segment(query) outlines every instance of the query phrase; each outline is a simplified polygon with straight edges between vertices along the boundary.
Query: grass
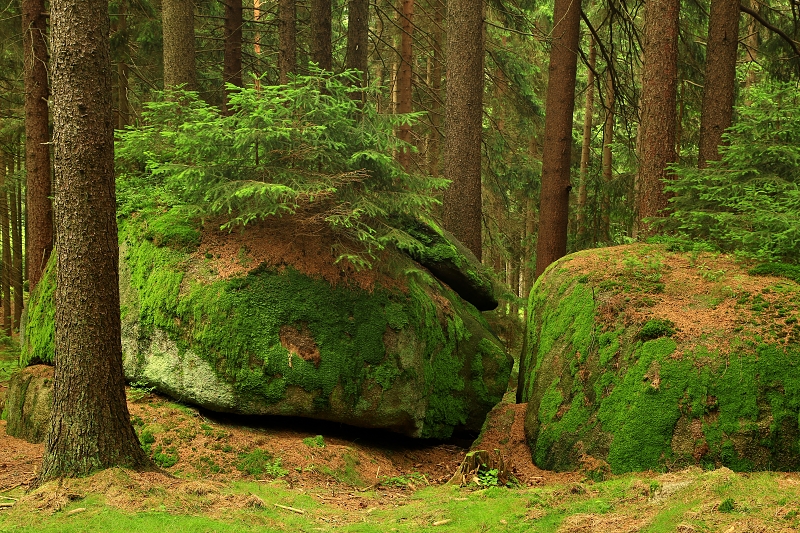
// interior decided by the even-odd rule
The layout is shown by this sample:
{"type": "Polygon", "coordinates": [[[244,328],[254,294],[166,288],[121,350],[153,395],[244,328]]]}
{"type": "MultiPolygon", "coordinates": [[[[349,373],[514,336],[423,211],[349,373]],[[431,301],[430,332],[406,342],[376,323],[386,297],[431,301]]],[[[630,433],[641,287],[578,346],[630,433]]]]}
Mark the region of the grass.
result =
{"type": "Polygon", "coordinates": [[[82,496],[52,514],[35,510],[43,499],[31,494],[12,509],[0,512],[0,532],[155,532],[324,531],[333,530],[354,533],[415,532],[554,532],[562,527],[575,530],[589,523],[596,530],[626,528],[657,533],[673,532],[677,524],[685,524],[699,531],[724,531],[744,519],[767,530],[800,527],[800,480],[796,474],[773,473],[735,474],[726,469],[711,471],[693,469],[671,474],[641,474],[616,477],[600,483],[589,482],[514,489],[491,487],[479,490],[443,485],[393,492],[393,499],[380,490],[353,493],[363,504],[341,508],[330,503],[326,489],[307,492],[289,489],[285,482],[233,482],[209,493],[194,494],[161,487],[143,487],[132,493],[126,472],[116,475],[115,505],[103,494],[87,492],[86,487],[105,485],[89,480],[72,480],[69,490],[82,496]],[[120,506],[120,493],[129,494],[130,507],[120,506]],[[221,501],[229,507],[219,507],[221,501]]]}

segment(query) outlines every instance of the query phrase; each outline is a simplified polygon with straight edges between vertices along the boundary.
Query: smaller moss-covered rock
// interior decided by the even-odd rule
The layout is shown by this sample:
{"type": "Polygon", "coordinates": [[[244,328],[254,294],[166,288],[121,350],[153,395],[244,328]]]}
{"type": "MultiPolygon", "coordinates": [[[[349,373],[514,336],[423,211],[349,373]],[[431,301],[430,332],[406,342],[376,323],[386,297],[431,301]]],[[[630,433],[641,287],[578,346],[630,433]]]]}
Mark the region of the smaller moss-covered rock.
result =
{"type": "Polygon", "coordinates": [[[404,252],[429,270],[440,280],[447,284],[460,296],[481,311],[494,310],[498,305],[491,276],[489,272],[468,248],[467,248],[450,233],[442,228],[416,220],[407,219],[404,223],[405,230],[421,244],[422,248],[411,246],[401,246],[404,252]]]}
{"type": "Polygon", "coordinates": [[[6,429],[7,434],[34,443],[39,443],[43,442],[49,426],[53,397],[53,368],[46,365],[35,365],[20,370],[14,373],[11,378],[6,399],[4,414],[7,422],[6,429]]]}
{"type": "Polygon", "coordinates": [[[560,471],[579,469],[587,457],[608,463],[614,473],[653,469],[680,468],[688,465],[725,466],[738,471],[759,469],[792,470],[800,469],[800,374],[792,370],[800,365],[800,283],[784,278],[749,275],[749,266],[724,255],[671,252],[660,246],[643,244],[579,252],[554,263],[536,282],[529,299],[530,310],[525,352],[522,357],[519,386],[522,400],[528,403],[526,433],[535,465],[560,471]]]}

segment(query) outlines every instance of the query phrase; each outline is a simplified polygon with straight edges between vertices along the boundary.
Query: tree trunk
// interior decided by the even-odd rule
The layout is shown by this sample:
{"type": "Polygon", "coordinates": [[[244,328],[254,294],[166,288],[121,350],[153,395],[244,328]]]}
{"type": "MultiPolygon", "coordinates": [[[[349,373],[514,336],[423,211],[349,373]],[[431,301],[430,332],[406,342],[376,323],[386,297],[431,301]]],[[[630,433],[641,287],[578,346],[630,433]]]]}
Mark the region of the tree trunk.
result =
{"type": "Polygon", "coordinates": [[[279,79],[281,84],[288,83],[289,74],[296,72],[296,5],[295,0],[278,0],[279,28],[279,79]]]}
{"type": "Polygon", "coordinates": [[[65,476],[87,475],[95,470],[115,466],[146,468],[150,466],[131,424],[126,402],[122,364],[118,272],[118,249],[114,177],[113,124],[108,0],[54,0],[51,5],[53,66],[52,71],[56,193],[54,208],[57,227],[57,274],[55,298],[54,375],[53,406],[39,481],[65,476]]]}
{"type": "MultiPolygon", "coordinates": [[[[369,0],[350,0],[348,4],[348,21],[347,36],[346,69],[355,69],[361,72],[361,87],[367,86],[368,64],[369,11],[369,0]]],[[[364,101],[364,96],[362,92],[353,93],[353,99],[364,101]]]]}
{"type": "Polygon", "coordinates": [[[443,23],[445,6],[441,0],[433,0],[434,18],[434,25],[432,30],[433,48],[431,71],[430,91],[433,96],[433,104],[430,111],[431,127],[427,152],[428,152],[429,175],[436,177],[440,176],[440,156],[442,117],[441,83],[442,79],[442,59],[443,23]]]}
{"type": "Polygon", "coordinates": [[[732,122],[736,83],[736,67],[739,26],[739,0],[712,0],[710,12],[704,89],[703,94],[698,157],[699,168],[707,167],[707,161],[720,159],[719,146],[722,142],[722,135],[732,122]]]}
{"type": "Polygon", "coordinates": [[[636,235],[642,237],[652,234],[652,229],[645,219],[662,215],[667,206],[667,196],[663,189],[665,180],[668,176],[667,166],[675,161],[677,53],[679,10],[680,0],[650,0],[645,7],[645,23],[644,62],[642,78],[641,149],[637,202],[636,235]]]}
{"type": "Polygon", "coordinates": [[[162,7],[164,82],[164,89],[174,89],[180,86],[185,90],[197,90],[197,82],[195,60],[194,9],[193,0],[162,0],[162,7]]]}
{"type": "Polygon", "coordinates": [[[333,71],[332,48],[332,9],[331,0],[311,0],[311,58],[313,62],[317,63],[320,68],[326,71],[333,71]]]}
{"type": "MultiPolygon", "coordinates": [[[[412,73],[413,53],[412,47],[413,35],[413,18],[414,0],[402,0],[402,8],[400,16],[401,37],[400,54],[400,63],[397,82],[398,86],[398,99],[397,114],[412,113],[412,73]]],[[[411,153],[410,147],[401,148],[398,160],[406,171],[410,169],[411,153]]],[[[409,125],[404,124],[399,128],[398,138],[406,143],[412,143],[411,129],[409,125]]]]}
{"type": "Polygon", "coordinates": [[[129,70],[126,57],[129,50],[127,30],[127,3],[123,0],[120,3],[117,27],[117,33],[120,35],[123,42],[122,48],[123,48],[122,58],[117,64],[118,88],[118,113],[117,128],[122,129],[128,124],[130,113],[130,106],[128,93],[129,89],[128,78],[129,70]]]}
{"type": "Polygon", "coordinates": [[[3,328],[6,335],[10,336],[13,328],[11,308],[11,269],[12,265],[10,235],[9,228],[9,210],[7,189],[10,181],[12,166],[10,157],[6,154],[0,166],[0,205],[0,232],[2,236],[2,286],[3,328]]]}
{"type": "MultiPolygon", "coordinates": [[[[225,0],[224,52],[223,77],[223,81],[239,87],[243,87],[242,70],[242,35],[243,13],[242,0],[225,0]]],[[[225,114],[231,114],[232,112],[228,104],[228,99],[230,95],[230,91],[226,87],[226,97],[223,103],[223,110],[225,114]]]]}
{"type": "Polygon", "coordinates": [[[483,0],[450,0],[447,11],[446,74],[446,107],[445,120],[447,131],[444,144],[445,177],[452,181],[443,198],[444,225],[450,231],[480,259],[482,254],[481,160],[482,105],[484,77],[484,57],[483,0]]]}
{"type": "Polygon", "coordinates": [[[48,61],[47,17],[43,0],[22,0],[22,13],[25,98],[25,131],[27,211],[28,267],[29,290],[33,291],[40,279],[53,247],[53,219],[51,198],[51,172],[49,144],[50,139],[48,105],[49,92],[47,67],[48,61]]]}
{"type": "Polygon", "coordinates": [[[14,295],[14,323],[18,329],[22,326],[20,325],[23,302],[22,255],[22,232],[19,199],[20,193],[19,182],[12,184],[10,197],[11,209],[12,250],[13,254],[12,265],[12,284],[14,295]]]}
{"type": "Polygon", "coordinates": [[[613,142],[615,118],[614,110],[615,100],[615,91],[610,69],[606,70],[606,111],[604,125],[603,141],[602,164],[603,190],[601,197],[601,229],[600,233],[602,241],[611,242],[610,227],[610,214],[611,208],[610,193],[611,186],[613,179],[613,155],[611,147],[613,142]]]}
{"type": "MultiPolygon", "coordinates": [[[[750,89],[756,80],[756,69],[754,67],[758,58],[758,46],[759,42],[758,29],[758,24],[753,16],[748,17],[748,35],[746,40],[748,56],[747,60],[750,64],[745,82],[745,105],[749,106],[752,102],[750,95],[750,89]]],[[[759,0],[750,0],[750,7],[754,12],[758,13],[760,5],[759,0]]]]}
{"type": "Polygon", "coordinates": [[[573,118],[577,60],[580,24],[580,2],[569,0],[556,0],[554,8],[554,27],[552,31],[553,40],[550,53],[548,88],[547,92],[542,167],[542,179],[539,214],[540,219],[535,277],[539,276],[549,264],[565,255],[567,242],[569,195],[571,189],[570,171],[573,118]]]}
{"type": "Polygon", "coordinates": [[[587,76],[587,85],[585,99],[583,134],[580,168],[580,179],[578,199],[577,226],[577,239],[579,247],[583,247],[586,243],[587,230],[586,225],[586,212],[588,169],[590,157],[594,95],[594,71],[596,64],[596,52],[593,37],[590,37],[589,58],[589,70],[587,76]]]}

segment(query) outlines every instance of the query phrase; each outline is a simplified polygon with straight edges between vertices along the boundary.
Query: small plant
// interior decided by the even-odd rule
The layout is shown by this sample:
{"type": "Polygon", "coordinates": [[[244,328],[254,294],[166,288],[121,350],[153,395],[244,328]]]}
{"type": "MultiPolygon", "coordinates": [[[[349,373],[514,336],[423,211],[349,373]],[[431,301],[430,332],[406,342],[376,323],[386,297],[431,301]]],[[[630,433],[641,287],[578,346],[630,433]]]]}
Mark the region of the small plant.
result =
{"type": "Polygon", "coordinates": [[[149,454],[152,447],[153,443],[155,443],[155,438],[151,430],[145,429],[140,433],[139,438],[141,446],[144,451],[149,454]]]}
{"type": "Polygon", "coordinates": [[[179,458],[176,447],[170,447],[163,450],[161,444],[155,448],[153,455],[153,459],[156,464],[163,468],[168,468],[175,465],[178,461],[179,458]]]}
{"type": "Polygon", "coordinates": [[[241,453],[239,456],[240,459],[237,465],[237,469],[254,477],[264,475],[274,478],[284,477],[289,471],[282,467],[282,460],[279,458],[273,458],[272,454],[264,450],[258,448],[248,453],[241,453]]]}
{"type": "Polygon", "coordinates": [[[149,396],[153,393],[156,388],[155,386],[148,386],[148,383],[141,381],[138,381],[131,383],[128,393],[128,397],[131,401],[135,403],[140,401],[149,396]]]}
{"type": "Polygon", "coordinates": [[[675,332],[675,325],[672,321],[665,319],[652,319],[645,323],[639,333],[639,338],[644,341],[650,340],[662,337],[667,337],[672,336],[675,332]]]}
{"type": "Polygon", "coordinates": [[[321,435],[316,435],[318,436],[304,438],[302,442],[307,446],[313,448],[324,448],[325,446],[324,437],[321,435]]]}
{"type": "Polygon", "coordinates": [[[486,470],[480,469],[477,474],[478,480],[480,485],[487,487],[499,485],[499,478],[498,480],[499,471],[496,469],[490,469],[486,470]]]}
{"type": "Polygon", "coordinates": [[[732,498],[727,498],[721,502],[717,510],[722,513],[732,513],[735,509],[735,502],[732,498]]]}
{"type": "Polygon", "coordinates": [[[417,472],[413,472],[408,474],[390,477],[384,477],[381,481],[381,485],[385,486],[402,488],[405,487],[414,488],[418,484],[428,484],[427,480],[423,474],[417,472]]]}

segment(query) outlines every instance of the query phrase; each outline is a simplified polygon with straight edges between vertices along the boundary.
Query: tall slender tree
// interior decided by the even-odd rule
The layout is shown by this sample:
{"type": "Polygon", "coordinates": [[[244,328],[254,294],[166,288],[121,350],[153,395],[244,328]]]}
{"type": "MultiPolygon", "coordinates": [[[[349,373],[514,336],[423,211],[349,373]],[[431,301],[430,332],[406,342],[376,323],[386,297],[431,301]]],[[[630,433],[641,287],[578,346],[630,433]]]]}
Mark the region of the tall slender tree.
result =
{"type": "Polygon", "coordinates": [[[13,165],[10,154],[4,152],[3,160],[0,164],[0,196],[0,233],[2,237],[2,288],[3,328],[6,335],[10,337],[13,327],[11,305],[11,283],[12,279],[11,272],[12,263],[9,222],[10,222],[9,212],[8,195],[7,191],[9,187],[10,177],[13,170],[13,165]]]}
{"type": "MultiPolygon", "coordinates": [[[[243,9],[242,0],[225,0],[224,50],[223,73],[223,82],[232,84],[239,87],[243,87],[242,64],[242,39],[243,9]]],[[[229,93],[226,88],[226,97],[223,103],[223,109],[226,113],[230,112],[227,100],[229,93]]]]}
{"type": "MultiPolygon", "coordinates": [[[[362,86],[366,86],[368,61],[369,15],[369,0],[349,0],[348,7],[347,45],[346,56],[346,68],[359,70],[362,74],[362,86]]],[[[363,99],[363,93],[355,93],[354,98],[359,99],[363,99]]]]}
{"type": "Polygon", "coordinates": [[[328,71],[333,71],[332,40],[332,4],[331,0],[311,0],[311,60],[318,64],[319,68],[328,71]]]}
{"type": "Polygon", "coordinates": [[[55,371],[50,429],[46,438],[40,482],[58,477],[86,475],[94,470],[114,466],[148,468],[149,464],[131,424],[126,402],[122,364],[114,162],[112,98],[108,0],[53,0],[51,6],[53,66],[52,70],[56,197],[54,203],[57,232],[57,273],[55,299],[55,371]]]}
{"type": "Polygon", "coordinates": [[[281,85],[287,83],[289,74],[296,72],[296,66],[297,62],[296,55],[296,4],[295,0],[278,0],[279,34],[279,55],[278,59],[279,69],[279,77],[281,85]]]}
{"type": "Polygon", "coordinates": [[[197,90],[197,77],[195,59],[194,9],[193,0],[162,0],[162,7],[164,89],[171,89],[181,86],[187,90],[197,90]]]}
{"type": "Polygon", "coordinates": [[[28,264],[29,290],[33,290],[39,282],[53,247],[53,221],[51,195],[51,169],[49,144],[50,138],[48,105],[49,93],[47,68],[48,62],[47,18],[43,0],[22,0],[22,21],[25,97],[25,131],[27,212],[28,264]]]}
{"type": "Polygon", "coordinates": [[[573,117],[577,63],[577,51],[579,43],[581,5],[577,0],[555,0],[552,39],[549,64],[549,73],[545,113],[545,122],[542,164],[542,180],[539,213],[540,222],[537,243],[535,277],[539,276],[549,264],[566,254],[569,198],[571,188],[570,175],[573,117]]]}
{"type": "Polygon", "coordinates": [[[615,117],[615,90],[610,67],[606,69],[605,114],[603,133],[602,167],[603,187],[601,198],[600,215],[601,222],[598,241],[610,242],[611,238],[610,232],[611,206],[610,194],[613,177],[613,156],[612,147],[614,135],[615,117]]]}
{"type": "Polygon", "coordinates": [[[481,147],[483,81],[484,77],[484,30],[483,26],[484,0],[449,0],[447,9],[446,78],[446,109],[445,113],[446,131],[444,147],[444,176],[452,181],[443,198],[444,225],[450,231],[480,259],[482,255],[481,147]]]}
{"type": "Polygon", "coordinates": [[[649,0],[645,6],[645,22],[644,61],[642,77],[640,166],[638,177],[636,235],[646,236],[653,232],[645,220],[662,214],[667,205],[667,196],[664,191],[664,182],[668,176],[668,165],[676,161],[676,99],[678,31],[680,0],[649,0]]]}
{"type": "MultiPolygon", "coordinates": [[[[402,7],[399,15],[401,32],[400,37],[401,44],[400,49],[400,61],[397,79],[397,105],[396,112],[400,114],[410,113],[412,109],[412,100],[413,72],[412,68],[413,62],[413,50],[412,46],[414,25],[413,24],[414,0],[402,0],[402,7]]],[[[398,138],[407,143],[412,143],[411,128],[408,124],[402,124],[399,129],[398,138]]],[[[411,160],[411,151],[407,148],[403,148],[399,154],[398,158],[401,165],[408,171],[411,160]]]]}
{"type": "Polygon", "coordinates": [[[712,0],[711,5],[708,32],[705,77],[703,94],[698,153],[698,163],[700,168],[704,168],[709,160],[720,160],[719,147],[722,142],[722,135],[732,122],[736,83],[736,66],[739,35],[739,0],[712,0]]]}
{"type": "Polygon", "coordinates": [[[580,244],[585,243],[587,234],[586,219],[587,186],[592,134],[592,121],[594,109],[594,71],[596,64],[596,51],[593,37],[590,37],[587,81],[587,85],[585,94],[584,119],[580,168],[580,178],[578,199],[577,226],[577,239],[580,244]]]}

